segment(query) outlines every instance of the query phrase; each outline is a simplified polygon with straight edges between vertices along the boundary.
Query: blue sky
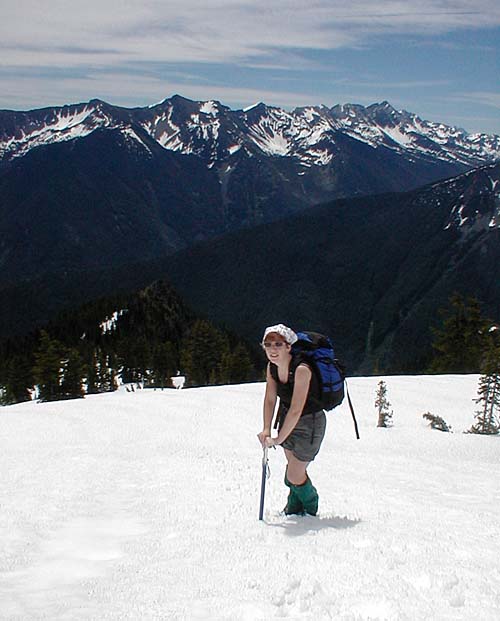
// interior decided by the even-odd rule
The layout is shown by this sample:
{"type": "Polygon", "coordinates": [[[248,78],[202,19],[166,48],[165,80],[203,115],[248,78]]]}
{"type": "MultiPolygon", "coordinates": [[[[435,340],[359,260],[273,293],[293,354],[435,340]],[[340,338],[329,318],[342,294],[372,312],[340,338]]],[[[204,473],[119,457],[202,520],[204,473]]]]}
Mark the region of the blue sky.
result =
{"type": "Polygon", "coordinates": [[[215,99],[232,108],[246,107],[260,101],[290,109],[296,106],[345,103],[367,104],[388,100],[394,107],[414,112],[423,118],[465,128],[471,132],[500,133],[500,2],[496,0],[421,0],[417,3],[398,0],[264,0],[88,0],[76,3],[69,0],[2,0],[0,31],[0,108],[22,110],[83,101],[96,98],[127,107],[150,105],[176,93],[195,100],[215,99]]]}

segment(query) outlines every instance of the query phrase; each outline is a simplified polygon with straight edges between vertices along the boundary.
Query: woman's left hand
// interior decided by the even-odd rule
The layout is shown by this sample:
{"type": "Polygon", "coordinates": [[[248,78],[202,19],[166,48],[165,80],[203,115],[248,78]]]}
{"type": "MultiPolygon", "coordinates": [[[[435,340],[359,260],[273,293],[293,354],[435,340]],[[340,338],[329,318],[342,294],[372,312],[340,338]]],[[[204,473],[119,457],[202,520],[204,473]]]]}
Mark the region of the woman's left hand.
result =
{"type": "Polygon", "coordinates": [[[273,438],[268,436],[265,440],[265,446],[267,446],[269,448],[273,447],[277,445],[276,438],[273,438]]]}

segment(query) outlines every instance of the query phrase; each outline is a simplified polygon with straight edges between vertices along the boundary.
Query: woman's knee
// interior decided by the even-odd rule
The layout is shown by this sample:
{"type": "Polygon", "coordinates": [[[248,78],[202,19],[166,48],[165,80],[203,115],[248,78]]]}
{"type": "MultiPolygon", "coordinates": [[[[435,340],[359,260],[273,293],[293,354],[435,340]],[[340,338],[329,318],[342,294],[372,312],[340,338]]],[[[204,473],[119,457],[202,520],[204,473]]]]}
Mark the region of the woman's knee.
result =
{"type": "Polygon", "coordinates": [[[306,469],[308,465],[308,462],[304,462],[297,459],[291,452],[287,452],[286,456],[288,464],[287,467],[287,478],[289,482],[295,485],[300,485],[305,482],[306,478],[307,478],[306,469]]]}

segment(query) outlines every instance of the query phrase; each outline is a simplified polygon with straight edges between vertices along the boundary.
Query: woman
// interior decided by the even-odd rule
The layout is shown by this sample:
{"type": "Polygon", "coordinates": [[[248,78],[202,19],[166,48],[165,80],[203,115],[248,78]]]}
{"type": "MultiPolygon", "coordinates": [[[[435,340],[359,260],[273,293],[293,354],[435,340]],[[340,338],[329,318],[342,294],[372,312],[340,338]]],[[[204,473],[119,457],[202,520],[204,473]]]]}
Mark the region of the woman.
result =
{"type": "Polygon", "coordinates": [[[318,403],[319,395],[319,384],[309,365],[297,357],[292,356],[291,347],[297,340],[297,335],[283,323],[266,328],[262,343],[269,362],[266,374],[266,388],[263,411],[263,430],[257,435],[263,447],[278,445],[283,447],[287,461],[285,476],[285,483],[290,490],[284,511],[286,515],[297,514],[316,515],[318,508],[318,494],[307,473],[307,467],[317,454],[325,434],[326,426],[326,416],[318,403]],[[271,427],[278,396],[280,398],[277,419],[278,434],[276,438],[271,438],[271,427]]]}

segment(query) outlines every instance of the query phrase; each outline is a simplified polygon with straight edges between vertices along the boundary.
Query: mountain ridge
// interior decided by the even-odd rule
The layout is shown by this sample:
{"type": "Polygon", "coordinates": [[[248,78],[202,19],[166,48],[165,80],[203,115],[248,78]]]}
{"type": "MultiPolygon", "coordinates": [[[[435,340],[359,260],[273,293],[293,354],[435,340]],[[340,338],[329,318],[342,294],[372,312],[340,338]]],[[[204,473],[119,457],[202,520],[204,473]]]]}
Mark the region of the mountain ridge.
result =
{"type": "Polygon", "coordinates": [[[152,106],[132,108],[113,106],[100,100],[54,108],[45,108],[28,112],[0,111],[0,175],[41,147],[87,140],[97,132],[119,131],[140,143],[154,141],[163,151],[196,158],[211,173],[219,189],[226,231],[278,219],[318,204],[339,198],[415,189],[429,183],[454,176],[471,169],[500,159],[500,137],[467,133],[459,129],[425,121],[413,113],[395,110],[387,101],[366,107],[356,104],[344,104],[329,108],[325,105],[296,108],[290,111],[260,103],[244,110],[233,110],[217,101],[192,101],[178,94],[152,106]]]}
{"type": "Polygon", "coordinates": [[[486,159],[494,160],[500,158],[500,136],[485,134],[470,134],[464,130],[439,123],[425,121],[413,113],[393,108],[387,101],[372,104],[366,107],[359,104],[338,104],[330,108],[324,105],[298,107],[290,111],[261,103],[243,110],[234,110],[215,100],[192,101],[177,94],[151,106],[130,108],[113,105],[98,99],[80,103],[28,111],[0,110],[0,155],[4,160],[20,156],[36,146],[50,142],[70,139],[89,133],[98,127],[112,127],[122,123],[138,124],[165,148],[195,154],[205,158],[211,166],[235,154],[235,149],[245,148],[252,155],[256,149],[268,155],[295,157],[305,166],[328,164],[330,155],[325,155],[322,144],[338,131],[376,147],[384,147],[400,152],[406,151],[418,157],[432,157],[445,161],[475,167],[486,159]]]}

